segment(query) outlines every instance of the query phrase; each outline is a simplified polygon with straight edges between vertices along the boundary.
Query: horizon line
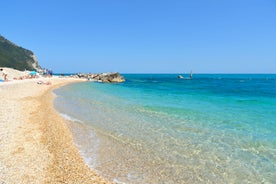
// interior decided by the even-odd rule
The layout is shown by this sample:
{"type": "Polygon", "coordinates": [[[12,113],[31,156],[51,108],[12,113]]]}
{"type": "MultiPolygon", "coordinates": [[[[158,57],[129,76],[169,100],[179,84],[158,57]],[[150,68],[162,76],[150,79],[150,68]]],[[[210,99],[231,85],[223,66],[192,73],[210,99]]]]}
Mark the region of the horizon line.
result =
{"type": "MultiPolygon", "coordinates": [[[[151,72],[153,73],[145,72],[138,73],[134,72],[120,72],[116,71],[114,72],[53,72],[56,74],[72,74],[77,73],[75,74],[80,73],[93,73],[91,74],[100,73],[115,73],[117,72],[121,74],[187,74],[187,75],[191,73],[184,73],[168,72],[151,72]]],[[[276,73],[276,72],[274,73],[239,73],[241,72],[237,73],[220,73],[212,72],[210,73],[201,72],[197,73],[192,73],[193,75],[200,74],[230,74],[228,75],[235,74],[233,75],[238,74],[256,74],[260,75],[269,74],[275,75],[276,73]]]]}

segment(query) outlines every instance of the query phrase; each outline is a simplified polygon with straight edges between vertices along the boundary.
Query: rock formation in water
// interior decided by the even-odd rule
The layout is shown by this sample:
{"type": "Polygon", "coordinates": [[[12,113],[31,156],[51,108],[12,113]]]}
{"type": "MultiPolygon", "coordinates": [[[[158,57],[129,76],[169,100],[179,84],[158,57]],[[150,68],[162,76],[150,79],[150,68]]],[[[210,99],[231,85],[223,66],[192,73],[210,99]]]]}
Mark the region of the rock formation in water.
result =
{"type": "Polygon", "coordinates": [[[87,78],[89,80],[95,80],[100,82],[109,83],[120,83],[125,81],[125,78],[122,76],[117,72],[113,73],[109,73],[93,74],[78,74],[78,77],[81,78],[87,78]]]}

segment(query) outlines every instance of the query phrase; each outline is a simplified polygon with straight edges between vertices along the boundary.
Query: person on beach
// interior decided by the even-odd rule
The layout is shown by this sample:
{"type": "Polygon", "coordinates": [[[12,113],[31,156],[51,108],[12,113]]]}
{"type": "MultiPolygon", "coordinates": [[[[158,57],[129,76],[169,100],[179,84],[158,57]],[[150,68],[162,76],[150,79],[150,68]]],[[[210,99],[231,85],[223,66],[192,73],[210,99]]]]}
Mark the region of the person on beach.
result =
{"type": "Polygon", "coordinates": [[[3,79],[4,81],[8,81],[7,77],[7,73],[4,71],[5,70],[1,68],[0,70],[2,73],[3,79]]]}
{"type": "Polygon", "coordinates": [[[51,85],[51,82],[49,81],[46,82],[42,81],[38,81],[37,84],[40,84],[51,85]]]}

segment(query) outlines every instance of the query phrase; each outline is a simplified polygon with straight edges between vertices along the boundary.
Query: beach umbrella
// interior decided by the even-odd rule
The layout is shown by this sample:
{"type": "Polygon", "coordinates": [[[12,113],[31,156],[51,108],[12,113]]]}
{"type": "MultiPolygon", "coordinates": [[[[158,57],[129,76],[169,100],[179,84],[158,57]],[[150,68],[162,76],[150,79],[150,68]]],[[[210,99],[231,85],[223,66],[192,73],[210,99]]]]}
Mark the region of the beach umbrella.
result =
{"type": "Polygon", "coordinates": [[[36,71],[32,71],[31,70],[30,75],[36,75],[38,73],[36,71]]]}

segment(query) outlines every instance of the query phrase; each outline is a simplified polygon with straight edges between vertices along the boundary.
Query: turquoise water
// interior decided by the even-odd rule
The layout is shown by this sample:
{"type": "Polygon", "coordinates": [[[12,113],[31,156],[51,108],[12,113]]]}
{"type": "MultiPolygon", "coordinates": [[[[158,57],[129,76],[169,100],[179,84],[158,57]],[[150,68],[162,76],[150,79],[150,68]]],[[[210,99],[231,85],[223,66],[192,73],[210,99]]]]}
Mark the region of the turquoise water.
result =
{"type": "Polygon", "coordinates": [[[120,84],[107,84],[88,82],[71,84],[56,90],[55,108],[70,121],[69,125],[74,135],[76,144],[82,155],[90,166],[102,175],[113,181],[125,183],[275,183],[276,177],[276,75],[219,75],[195,74],[193,80],[177,79],[177,75],[139,74],[124,75],[127,81],[120,84]]]}

